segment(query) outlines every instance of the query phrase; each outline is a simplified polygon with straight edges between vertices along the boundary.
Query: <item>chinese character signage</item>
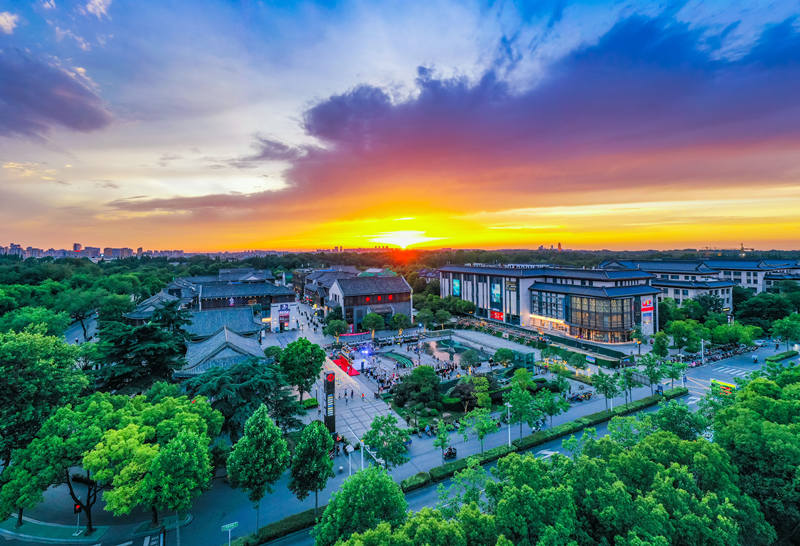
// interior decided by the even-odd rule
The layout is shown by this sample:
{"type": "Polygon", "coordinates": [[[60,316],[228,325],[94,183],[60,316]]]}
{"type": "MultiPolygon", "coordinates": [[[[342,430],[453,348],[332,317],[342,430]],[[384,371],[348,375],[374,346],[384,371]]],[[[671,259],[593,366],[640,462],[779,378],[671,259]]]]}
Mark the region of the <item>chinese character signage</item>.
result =
{"type": "Polygon", "coordinates": [[[494,320],[503,321],[504,319],[504,313],[499,311],[495,311],[493,310],[491,311],[490,312],[490,318],[494,320]]]}

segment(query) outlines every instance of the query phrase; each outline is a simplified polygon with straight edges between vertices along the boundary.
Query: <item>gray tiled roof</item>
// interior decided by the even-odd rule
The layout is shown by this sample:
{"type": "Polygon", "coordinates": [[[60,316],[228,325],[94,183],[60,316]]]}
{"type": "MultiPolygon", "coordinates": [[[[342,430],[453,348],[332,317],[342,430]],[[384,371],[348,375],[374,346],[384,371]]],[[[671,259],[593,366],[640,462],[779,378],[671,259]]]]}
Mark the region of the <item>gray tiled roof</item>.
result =
{"type": "Polygon", "coordinates": [[[218,279],[222,281],[258,282],[259,281],[274,280],[274,276],[271,271],[265,269],[241,268],[228,268],[218,270],[218,279]]]}
{"type": "Polygon", "coordinates": [[[232,284],[224,284],[216,283],[203,285],[200,295],[203,299],[210,298],[217,298],[259,296],[294,295],[294,291],[287,287],[283,286],[279,286],[269,283],[254,283],[232,284]]]}
{"type": "Polygon", "coordinates": [[[706,275],[713,275],[717,271],[709,267],[704,262],[697,260],[674,260],[668,261],[646,260],[615,260],[601,263],[600,268],[607,268],[620,267],[628,269],[639,269],[647,272],[662,273],[674,273],[706,275]]]}
{"type": "Polygon", "coordinates": [[[673,280],[667,279],[654,279],[651,284],[656,287],[692,288],[693,289],[706,289],[727,288],[732,287],[736,284],[731,281],[720,280],[698,281],[673,280]]]}
{"type": "Polygon", "coordinates": [[[223,327],[221,331],[206,340],[197,342],[188,342],[186,356],[187,365],[175,374],[179,376],[191,376],[200,374],[212,367],[223,365],[227,366],[253,358],[265,358],[259,342],[252,338],[246,338],[223,327]]]}
{"type": "Polygon", "coordinates": [[[202,338],[211,336],[219,331],[224,327],[241,335],[251,335],[261,330],[261,325],[255,322],[252,310],[248,307],[239,307],[235,308],[222,308],[191,312],[191,323],[184,328],[193,338],[202,338]]]}
{"type": "Polygon", "coordinates": [[[741,270],[761,270],[766,271],[784,268],[798,267],[796,262],[792,260],[727,260],[705,260],[705,264],[714,269],[741,270]]]}
{"type": "Polygon", "coordinates": [[[146,320],[152,317],[153,313],[158,309],[162,308],[166,304],[180,299],[163,291],[159,291],[159,292],[139,303],[131,312],[124,314],[124,317],[135,320],[146,320]]]}
{"type": "Polygon", "coordinates": [[[356,296],[378,294],[400,293],[411,292],[411,287],[402,276],[392,277],[375,276],[373,277],[358,277],[338,279],[334,282],[340,286],[344,296],[356,296]]]}
{"type": "Polygon", "coordinates": [[[653,286],[645,285],[641,285],[621,287],[597,287],[534,282],[529,290],[532,291],[541,291],[565,294],[605,298],[628,297],[657,294],[661,291],[653,286]]]}

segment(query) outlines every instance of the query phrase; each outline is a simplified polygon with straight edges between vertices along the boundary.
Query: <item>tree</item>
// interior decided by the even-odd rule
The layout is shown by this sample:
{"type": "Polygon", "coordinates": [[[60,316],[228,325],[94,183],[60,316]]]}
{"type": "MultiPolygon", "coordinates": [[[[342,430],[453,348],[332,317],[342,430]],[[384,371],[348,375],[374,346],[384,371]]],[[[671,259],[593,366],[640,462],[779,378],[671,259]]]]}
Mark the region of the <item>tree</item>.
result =
{"type": "Polygon", "coordinates": [[[441,309],[435,312],[435,321],[442,326],[442,330],[446,324],[450,322],[451,318],[452,318],[451,313],[444,309],[441,309]]]}
{"type": "Polygon", "coordinates": [[[471,382],[470,377],[464,377],[450,390],[450,396],[459,399],[464,408],[463,412],[466,414],[468,412],[470,405],[474,405],[477,399],[475,393],[475,385],[471,382]]]}
{"type": "Polygon", "coordinates": [[[444,450],[450,446],[450,431],[452,430],[452,426],[443,422],[439,424],[436,436],[434,440],[434,447],[440,448],[442,452],[442,458],[444,458],[444,450]]]}
{"type": "Polygon", "coordinates": [[[88,335],[85,322],[94,312],[97,302],[100,298],[98,292],[79,289],[66,291],[61,293],[58,299],[57,308],[66,311],[73,320],[80,323],[83,333],[84,339],[88,339],[88,335]]]}
{"type": "Polygon", "coordinates": [[[658,312],[659,330],[666,330],[671,322],[682,320],[686,318],[683,312],[673,298],[665,298],[660,302],[658,304],[658,312]]]}
{"type": "Polygon", "coordinates": [[[624,368],[618,375],[618,383],[620,387],[625,394],[626,398],[626,403],[633,400],[632,395],[632,389],[642,385],[634,378],[634,370],[630,368],[624,368]]]}
{"type": "Polygon", "coordinates": [[[411,320],[407,315],[400,313],[397,314],[393,315],[391,320],[393,328],[400,330],[407,329],[411,327],[411,320]]]}
{"type": "Polygon", "coordinates": [[[13,450],[26,446],[34,437],[46,419],[61,406],[76,401],[89,383],[84,374],[76,368],[75,363],[80,351],[78,347],[67,345],[62,339],[44,335],[40,332],[27,331],[19,333],[14,332],[0,333],[0,376],[2,380],[0,391],[0,455],[5,469],[9,464],[13,450]]]}
{"type": "Polygon", "coordinates": [[[424,407],[428,408],[441,409],[441,393],[439,390],[440,378],[432,366],[422,365],[413,369],[411,373],[402,377],[401,381],[392,388],[393,400],[396,405],[400,407],[405,407],[411,405],[420,404],[424,407]]]}
{"type": "Polygon", "coordinates": [[[422,309],[417,313],[416,318],[417,323],[423,324],[428,329],[432,328],[436,320],[433,312],[429,309],[422,309]]]}
{"type": "Polygon", "coordinates": [[[99,343],[92,347],[91,359],[99,366],[92,373],[100,387],[110,391],[141,392],[150,386],[153,382],[161,380],[170,380],[174,371],[184,367],[186,363],[184,356],[185,352],[184,337],[182,331],[168,331],[156,322],[148,322],[139,326],[132,326],[117,322],[110,322],[101,326],[99,343]]]}
{"type": "Polygon", "coordinates": [[[476,406],[480,408],[491,408],[491,397],[489,393],[489,382],[487,378],[483,376],[472,376],[470,380],[474,386],[474,391],[476,402],[476,406]]]}
{"type": "Polygon", "coordinates": [[[771,332],[773,336],[782,340],[786,343],[787,351],[789,348],[789,344],[791,341],[800,339],[800,314],[795,313],[784,318],[774,321],[771,328],[771,332]]]}
{"type": "Polygon", "coordinates": [[[271,360],[276,363],[280,361],[280,357],[282,353],[282,348],[277,345],[273,345],[265,348],[264,353],[266,358],[271,360]]]}
{"type": "Polygon", "coordinates": [[[385,327],[384,318],[380,315],[376,313],[369,313],[364,316],[361,322],[361,327],[364,329],[372,332],[373,336],[376,330],[383,330],[385,327]]]}
{"type": "Polygon", "coordinates": [[[552,428],[554,416],[561,414],[569,409],[569,403],[558,393],[554,393],[547,389],[541,389],[534,397],[534,403],[538,410],[550,417],[550,424],[552,428]]]}
{"type": "Polygon", "coordinates": [[[651,395],[654,395],[654,384],[657,384],[664,376],[664,371],[661,363],[655,355],[651,354],[646,354],[639,359],[639,365],[643,366],[643,373],[648,378],[648,382],[651,390],[651,395]]]}
{"type": "Polygon", "coordinates": [[[397,419],[392,414],[381,416],[376,416],[372,422],[370,429],[362,436],[362,442],[374,449],[376,458],[387,468],[398,466],[409,460],[406,442],[408,441],[409,435],[407,431],[400,428],[397,419]]]}
{"type": "Polygon", "coordinates": [[[497,430],[496,422],[492,419],[490,410],[486,408],[478,407],[465,416],[464,421],[469,430],[474,431],[480,442],[482,454],[484,451],[484,441],[486,436],[490,433],[497,430]]]}
{"type": "Polygon", "coordinates": [[[154,458],[143,489],[150,493],[149,504],[155,509],[176,512],[176,532],[179,544],[180,513],[188,511],[191,507],[195,498],[210,486],[212,469],[207,439],[194,432],[182,431],[160,451],[154,458]]]}
{"type": "Polygon", "coordinates": [[[10,331],[21,332],[28,328],[38,325],[42,325],[44,329],[42,333],[49,336],[63,336],[64,332],[70,322],[70,318],[68,314],[63,312],[54,312],[48,309],[41,307],[24,307],[12,310],[0,317],[0,332],[6,332],[10,331]]]}
{"type": "Polygon", "coordinates": [[[694,440],[708,427],[709,423],[700,413],[692,412],[687,405],[673,400],[667,403],[661,402],[660,408],[653,416],[653,422],[659,429],[671,432],[683,440],[694,440]]]}
{"type": "Polygon", "coordinates": [[[470,348],[463,352],[460,356],[460,364],[462,368],[466,369],[480,364],[480,357],[479,353],[475,350],[470,348]]]}
{"type": "Polygon", "coordinates": [[[653,346],[652,351],[653,354],[660,358],[666,358],[669,353],[669,336],[665,332],[661,331],[655,334],[653,346]]]}
{"type": "Polygon", "coordinates": [[[609,400],[611,400],[611,409],[613,409],[613,398],[620,393],[620,387],[618,383],[618,378],[614,375],[605,373],[600,369],[597,374],[594,375],[592,383],[596,390],[604,396],[605,400],[606,409],[609,410],[609,400]]]}
{"type": "Polygon", "coordinates": [[[92,508],[100,491],[106,489],[103,495],[108,509],[117,514],[128,513],[136,506],[153,507],[154,516],[157,508],[175,509],[171,504],[177,497],[194,496],[194,489],[205,484],[210,477],[210,468],[200,464],[209,457],[209,438],[218,436],[223,417],[213,410],[204,398],[166,397],[153,404],[143,396],[133,397],[96,393],[76,404],[61,407],[46,420],[34,439],[23,449],[16,451],[0,494],[0,507],[18,510],[41,503],[43,492],[53,485],[66,483],[72,501],[79,505],[86,516],[87,533],[93,532],[92,508]],[[186,460],[165,462],[167,456],[161,454],[168,448],[183,455],[186,460]],[[76,481],[86,485],[85,497],[79,497],[74,485],[76,481]],[[182,434],[191,436],[179,442],[177,447],[172,444],[182,434]],[[162,491],[154,489],[159,484],[171,484],[162,491]],[[72,474],[74,469],[83,470],[83,474],[72,474]]]}
{"type": "Polygon", "coordinates": [[[514,361],[516,356],[513,350],[506,348],[499,348],[495,353],[493,358],[495,362],[501,363],[503,366],[507,367],[510,363],[514,361]]]}
{"type": "Polygon", "coordinates": [[[200,395],[212,400],[212,407],[223,415],[225,419],[222,430],[228,435],[232,443],[236,443],[244,430],[246,422],[259,408],[262,403],[266,405],[271,419],[284,431],[301,427],[301,422],[297,417],[301,412],[301,407],[281,371],[276,365],[267,365],[254,359],[235,364],[229,367],[214,367],[200,375],[189,380],[185,384],[187,392],[193,395],[200,395]]]}
{"type": "Polygon", "coordinates": [[[666,362],[663,367],[665,376],[671,380],[671,388],[674,388],[674,381],[681,379],[687,368],[687,364],[678,362],[666,362]]]}
{"type": "Polygon", "coordinates": [[[291,474],[288,487],[299,500],[303,500],[313,491],[315,495],[315,516],[318,509],[318,494],[325,486],[329,478],[333,477],[333,461],[330,454],[334,447],[333,439],[321,421],[312,421],[303,430],[292,457],[291,474]]]}
{"type": "Polygon", "coordinates": [[[154,311],[151,321],[165,330],[171,333],[175,336],[184,340],[188,338],[188,334],[185,330],[185,326],[189,325],[192,321],[191,316],[189,311],[181,308],[179,300],[164,303],[154,311]]]}
{"type": "Polygon", "coordinates": [[[472,506],[484,508],[489,507],[483,500],[484,489],[491,478],[484,467],[479,463],[479,457],[473,455],[465,460],[466,465],[464,469],[455,473],[452,478],[450,486],[446,487],[440,484],[437,489],[438,500],[437,507],[446,517],[453,518],[465,506],[472,506]]]}
{"type": "Polygon", "coordinates": [[[289,383],[298,389],[300,400],[302,401],[304,391],[308,392],[320,374],[326,357],[325,353],[319,345],[313,344],[306,338],[301,338],[288,344],[279,357],[281,369],[289,383]]]}
{"type": "Polygon", "coordinates": [[[792,305],[788,298],[783,294],[778,294],[763,292],[747,299],[736,307],[738,320],[744,324],[758,326],[767,332],[773,322],[777,320],[788,316],[792,311],[792,305]]]}
{"type": "Polygon", "coordinates": [[[345,541],[355,533],[360,533],[372,528],[385,521],[389,526],[396,526],[405,522],[408,505],[400,488],[384,469],[372,466],[360,471],[345,480],[340,489],[334,493],[321,518],[312,532],[317,546],[332,546],[339,541],[345,541]]]}
{"type": "Polygon", "coordinates": [[[758,501],[768,522],[773,525],[778,535],[777,544],[796,544],[800,538],[800,489],[798,485],[798,470],[800,466],[800,438],[796,416],[800,414],[800,375],[796,366],[777,372],[773,379],[758,377],[743,385],[734,396],[726,396],[732,402],[718,410],[714,418],[714,442],[723,448],[730,456],[731,460],[739,469],[741,477],[739,483],[743,491],[758,501]]]}
{"type": "Polygon", "coordinates": [[[256,532],[259,528],[259,509],[261,500],[267,492],[272,492],[272,486],[281,476],[288,466],[290,459],[288,448],[278,428],[270,417],[266,406],[262,404],[248,420],[245,426],[244,435],[234,446],[227,461],[227,469],[229,478],[233,487],[240,487],[248,493],[249,500],[255,504],[257,516],[256,532]]]}
{"type": "Polygon", "coordinates": [[[569,356],[567,361],[569,365],[573,366],[577,370],[583,370],[587,368],[588,364],[587,365],[586,355],[581,353],[576,353],[572,352],[569,356]]]}
{"type": "Polygon", "coordinates": [[[510,405],[510,421],[513,423],[519,423],[520,431],[519,429],[520,439],[522,436],[522,424],[527,423],[531,428],[542,417],[542,413],[534,403],[532,394],[529,389],[532,384],[530,372],[524,368],[518,368],[513,375],[511,382],[511,388],[505,395],[505,402],[510,405]]]}

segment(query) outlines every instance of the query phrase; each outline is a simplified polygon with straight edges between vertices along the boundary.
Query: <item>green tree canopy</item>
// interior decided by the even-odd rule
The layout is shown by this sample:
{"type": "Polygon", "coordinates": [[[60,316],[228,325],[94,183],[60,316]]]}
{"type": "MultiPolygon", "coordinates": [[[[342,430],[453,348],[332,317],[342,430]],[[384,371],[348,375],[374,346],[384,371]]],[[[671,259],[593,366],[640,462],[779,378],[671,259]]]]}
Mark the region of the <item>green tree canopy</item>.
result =
{"type": "Polygon", "coordinates": [[[397,419],[394,415],[389,414],[382,416],[377,416],[373,419],[370,429],[362,436],[362,442],[371,448],[378,459],[382,460],[386,468],[391,468],[403,464],[409,460],[406,442],[408,441],[409,435],[407,431],[399,427],[397,419]]]}
{"type": "Polygon", "coordinates": [[[313,530],[316,546],[332,546],[340,540],[346,541],[355,533],[361,533],[385,521],[389,526],[398,526],[405,521],[408,506],[400,487],[383,469],[372,466],[358,472],[345,480],[339,490],[333,494],[319,522],[313,530]]]}
{"type": "Polygon", "coordinates": [[[501,348],[496,350],[493,357],[494,361],[502,364],[506,366],[515,360],[515,354],[513,350],[506,348],[501,348]]]}
{"type": "Polygon", "coordinates": [[[299,500],[305,499],[313,491],[315,495],[315,513],[318,507],[318,494],[325,486],[329,478],[333,477],[333,461],[329,455],[334,446],[333,439],[321,421],[312,421],[303,430],[292,457],[291,470],[291,475],[288,487],[299,500]]]}
{"type": "Polygon", "coordinates": [[[0,376],[2,380],[0,391],[0,457],[4,463],[7,467],[13,450],[25,447],[34,437],[46,419],[61,406],[78,400],[89,382],[83,373],[76,368],[76,359],[79,354],[79,347],[67,345],[62,339],[31,331],[0,333],[0,376]]]}
{"type": "Polygon", "coordinates": [[[400,313],[393,315],[391,320],[393,328],[400,330],[401,329],[408,329],[411,325],[411,320],[407,315],[400,313]]]}
{"type": "Polygon", "coordinates": [[[272,485],[278,480],[289,465],[290,455],[286,442],[282,437],[281,432],[270,417],[267,407],[262,404],[246,422],[243,436],[234,446],[227,461],[228,476],[233,486],[241,488],[247,492],[249,500],[256,505],[257,518],[256,531],[259,527],[258,519],[260,502],[267,492],[272,492],[272,485]]]}
{"type": "Polygon", "coordinates": [[[410,374],[403,376],[400,382],[392,388],[392,393],[394,397],[394,403],[400,407],[404,407],[410,405],[421,404],[425,407],[439,410],[441,407],[441,401],[442,397],[438,387],[442,379],[438,376],[432,366],[422,365],[414,368],[410,374]]]}
{"type": "Polygon", "coordinates": [[[301,401],[304,392],[308,392],[320,374],[326,357],[324,350],[318,345],[312,343],[306,338],[301,338],[288,344],[280,355],[280,362],[281,370],[289,383],[298,389],[301,401]]]}
{"type": "Polygon", "coordinates": [[[250,360],[227,367],[215,367],[185,382],[186,391],[193,395],[200,395],[212,400],[212,407],[223,415],[225,419],[222,430],[229,435],[232,443],[236,443],[243,432],[247,420],[257,411],[261,404],[265,404],[272,420],[284,431],[301,427],[301,422],[297,417],[301,412],[301,407],[278,366],[265,364],[256,360],[250,360]]]}
{"type": "Polygon", "coordinates": [[[385,326],[384,318],[380,315],[376,313],[369,313],[364,316],[361,322],[361,327],[365,330],[370,331],[383,330],[385,326]]]}
{"type": "Polygon", "coordinates": [[[0,332],[6,332],[10,331],[21,332],[33,326],[42,325],[44,329],[43,334],[50,336],[63,336],[65,330],[70,322],[70,318],[68,314],[64,312],[55,312],[43,307],[23,307],[12,311],[0,316],[0,332]]]}
{"type": "Polygon", "coordinates": [[[349,328],[347,324],[344,320],[329,320],[323,330],[323,334],[333,336],[337,338],[342,334],[347,332],[349,328]]]}

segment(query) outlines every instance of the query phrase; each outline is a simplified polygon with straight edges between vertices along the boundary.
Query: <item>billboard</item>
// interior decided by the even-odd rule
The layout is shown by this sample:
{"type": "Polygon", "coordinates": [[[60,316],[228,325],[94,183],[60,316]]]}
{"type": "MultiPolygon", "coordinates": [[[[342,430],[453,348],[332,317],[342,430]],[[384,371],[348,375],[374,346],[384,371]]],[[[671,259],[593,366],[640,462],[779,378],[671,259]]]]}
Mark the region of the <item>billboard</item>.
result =
{"type": "Polygon", "coordinates": [[[502,286],[500,281],[492,280],[490,287],[490,307],[498,309],[502,309],[502,286]]]}
{"type": "Polygon", "coordinates": [[[654,310],[654,306],[652,297],[643,297],[641,300],[641,309],[642,313],[648,312],[652,312],[654,310]]]}
{"type": "Polygon", "coordinates": [[[504,313],[499,311],[495,311],[493,310],[491,311],[490,312],[490,318],[494,320],[503,321],[504,319],[504,313]]]}
{"type": "Polygon", "coordinates": [[[461,295],[461,280],[459,279],[453,279],[452,284],[452,295],[456,297],[460,297],[461,295]]]}

